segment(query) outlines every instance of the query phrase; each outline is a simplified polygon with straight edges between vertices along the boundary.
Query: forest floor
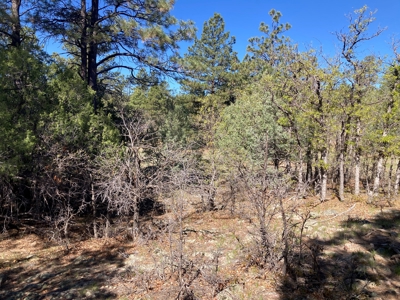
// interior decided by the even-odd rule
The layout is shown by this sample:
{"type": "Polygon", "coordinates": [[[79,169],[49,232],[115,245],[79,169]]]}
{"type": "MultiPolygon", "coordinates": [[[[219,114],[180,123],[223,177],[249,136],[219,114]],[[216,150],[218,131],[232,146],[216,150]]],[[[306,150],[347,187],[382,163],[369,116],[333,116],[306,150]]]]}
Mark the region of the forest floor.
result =
{"type": "Polygon", "coordinates": [[[256,229],[256,222],[247,203],[237,203],[234,212],[227,208],[210,212],[198,212],[195,207],[187,208],[181,230],[167,230],[165,225],[173,218],[169,212],[141,222],[144,228],[148,228],[146,235],[133,241],[122,234],[109,238],[94,239],[76,238],[68,244],[57,243],[33,230],[8,231],[0,235],[0,299],[177,299],[178,295],[186,299],[383,299],[400,299],[400,201],[367,204],[365,199],[339,201],[335,199],[320,203],[314,198],[308,198],[304,203],[303,209],[307,209],[311,216],[305,224],[303,236],[302,264],[296,271],[295,277],[284,276],[258,267],[250,263],[251,249],[256,229]],[[180,289],[178,272],[170,272],[178,267],[181,263],[181,280],[186,288],[180,289]],[[181,240],[185,241],[180,252],[181,240]]]}

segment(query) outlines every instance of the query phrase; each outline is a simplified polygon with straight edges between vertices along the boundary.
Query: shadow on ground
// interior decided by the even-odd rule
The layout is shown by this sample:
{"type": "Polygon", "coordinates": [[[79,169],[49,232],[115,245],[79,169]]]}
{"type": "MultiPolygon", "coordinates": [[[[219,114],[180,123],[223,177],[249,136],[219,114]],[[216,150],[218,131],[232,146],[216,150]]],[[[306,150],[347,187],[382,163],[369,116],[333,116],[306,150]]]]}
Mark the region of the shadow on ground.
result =
{"type": "MultiPolygon", "coordinates": [[[[107,288],[107,285],[116,274],[117,271],[123,264],[122,258],[114,251],[110,251],[105,247],[100,251],[87,251],[81,252],[79,256],[68,255],[62,250],[56,253],[52,252],[46,260],[45,248],[40,256],[30,255],[23,258],[16,258],[11,261],[2,261],[1,269],[3,273],[0,276],[0,299],[112,299],[118,296],[107,288]]],[[[10,243],[10,247],[16,247],[10,243]]],[[[17,243],[17,240],[11,241],[17,243]]]]}
{"type": "MultiPolygon", "coordinates": [[[[302,263],[293,271],[291,276],[285,277],[281,285],[280,294],[282,300],[293,299],[400,299],[400,242],[399,237],[400,213],[399,209],[388,212],[382,212],[373,219],[368,220],[350,217],[340,225],[341,229],[332,238],[326,239],[312,239],[305,242],[302,252],[302,263]]],[[[294,256],[298,261],[300,254],[300,250],[294,256]]]]}

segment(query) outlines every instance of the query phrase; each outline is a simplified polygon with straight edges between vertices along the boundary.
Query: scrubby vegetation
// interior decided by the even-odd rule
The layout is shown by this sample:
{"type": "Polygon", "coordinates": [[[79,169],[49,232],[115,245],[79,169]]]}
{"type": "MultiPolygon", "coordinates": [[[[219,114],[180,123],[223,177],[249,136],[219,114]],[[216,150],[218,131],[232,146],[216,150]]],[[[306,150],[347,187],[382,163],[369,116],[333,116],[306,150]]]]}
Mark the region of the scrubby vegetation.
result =
{"type": "Polygon", "coordinates": [[[341,52],[331,58],[313,49],[302,52],[288,36],[290,25],[281,23],[280,11],[270,10],[270,26],[262,22],[259,37],[250,39],[246,57],[241,62],[233,50],[235,38],[226,31],[222,16],[216,13],[206,22],[198,39],[192,22],[177,21],[170,13],[174,1],[12,1],[0,1],[0,215],[1,226],[0,297],[6,299],[125,299],[304,299],[356,299],[400,297],[400,245],[398,233],[400,169],[399,146],[400,58],[397,41],[393,42],[393,58],[384,59],[372,54],[358,53],[359,45],[381,34],[382,30],[369,31],[374,16],[366,6],[356,10],[349,20],[348,31],[337,32],[341,52]],[[64,47],[67,55],[48,54],[41,48],[42,38],[55,41],[64,47]],[[181,41],[194,41],[183,56],[178,54],[181,41]],[[168,85],[166,78],[174,78],[176,85],[168,85]]]}

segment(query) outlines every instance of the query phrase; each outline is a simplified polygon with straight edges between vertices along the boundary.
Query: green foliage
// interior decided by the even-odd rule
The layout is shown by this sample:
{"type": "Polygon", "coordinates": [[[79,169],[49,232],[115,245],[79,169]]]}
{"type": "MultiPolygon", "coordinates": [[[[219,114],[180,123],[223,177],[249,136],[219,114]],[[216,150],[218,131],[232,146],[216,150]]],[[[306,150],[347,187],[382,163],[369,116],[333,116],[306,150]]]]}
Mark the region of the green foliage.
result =
{"type": "Polygon", "coordinates": [[[381,81],[379,89],[374,88],[365,96],[367,105],[363,110],[368,112],[362,116],[366,128],[364,140],[364,147],[365,151],[374,153],[379,152],[387,156],[400,154],[399,149],[400,142],[399,135],[400,118],[399,111],[400,100],[399,93],[400,88],[398,83],[400,78],[400,69],[398,65],[394,65],[387,69],[381,81]],[[375,105],[377,98],[380,101],[379,106],[375,105]]]}
{"type": "Polygon", "coordinates": [[[281,24],[280,20],[282,16],[281,12],[274,9],[272,9],[269,13],[273,23],[269,26],[263,22],[260,25],[259,30],[266,36],[258,37],[253,37],[249,39],[249,44],[247,48],[247,54],[244,60],[248,74],[248,76],[253,77],[257,75],[262,75],[267,70],[271,71],[271,68],[282,63],[280,53],[286,49],[290,42],[291,41],[282,34],[291,29],[291,25],[289,23],[281,24]]]}
{"type": "Polygon", "coordinates": [[[237,69],[238,60],[236,52],[232,51],[235,43],[235,38],[230,36],[230,32],[225,32],[225,24],[221,15],[215,13],[214,16],[204,23],[202,34],[200,39],[195,39],[194,44],[190,47],[182,62],[184,68],[188,77],[181,82],[183,89],[195,98],[199,106],[205,108],[211,107],[218,108],[233,101],[234,74],[237,69]]]}
{"type": "Polygon", "coordinates": [[[179,42],[191,40],[195,31],[191,21],[179,21],[170,14],[173,7],[174,1],[170,0],[157,0],[143,1],[139,0],[109,1],[60,1],[42,0],[37,2],[37,8],[32,14],[32,19],[36,28],[40,29],[52,36],[58,38],[79,67],[78,71],[82,79],[97,92],[100,88],[99,83],[102,79],[109,77],[111,71],[123,69],[130,73],[129,79],[136,84],[154,84],[156,78],[165,74],[174,75],[179,67],[177,63],[179,42]],[[148,77],[138,76],[143,71],[153,76],[148,77]],[[150,77],[151,81],[147,81],[150,77]]]}
{"type": "Polygon", "coordinates": [[[36,144],[39,124],[42,113],[48,109],[48,95],[46,95],[46,80],[47,66],[43,63],[45,60],[45,55],[37,56],[35,52],[31,52],[27,49],[10,47],[9,49],[0,49],[0,141],[0,162],[0,173],[15,175],[23,165],[30,163],[30,156],[36,144]]]}
{"type": "Polygon", "coordinates": [[[141,110],[147,113],[152,119],[155,122],[156,126],[164,141],[186,142],[192,136],[192,132],[190,116],[193,110],[192,105],[188,98],[182,95],[174,96],[168,88],[167,84],[164,82],[158,85],[146,88],[144,87],[140,87],[136,88],[130,98],[129,106],[136,110],[141,110]]]}
{"type": "Polygon", "coordinates": [[[226,108],[223,113],[221,122],[218,126],[217,133],[218,140],[217,144],[220,150],[223,152],[227,162],[238,165],[243,164],[249,167],[260,167],[264,162],[265,157],[264,148],[266,143],[268,142],[269,153],[268,154],[269,159],[283,159],[291,156],[288,152],[290,148],[290,137],[283,127],[278,124],[277,120],[280,115],[271,102],[271,94],[265,91],[262,85],[255,84],[251,86],[252,91],[251,95],[246,93],[238,98],[237,102],[226,108]]]}
{"type": "Polygon", "coordinates": [[[119,131],[113,124],[110,115],[106,115],[101,112],[95,113],[92,104],[93,98],[95,94],[76,73],[72,71],[66,66],[66,62],[59,60],[56,65],[53,65],[54,73],[49,84],[56,98],[54,107],[43,122],[45,132],[44,135],[48,136],[56,142],[61,144],[70,151],[74,151],[81,149],[93,154],[99,151],[103,145],[117,143],[119,139],[119,131]]]}

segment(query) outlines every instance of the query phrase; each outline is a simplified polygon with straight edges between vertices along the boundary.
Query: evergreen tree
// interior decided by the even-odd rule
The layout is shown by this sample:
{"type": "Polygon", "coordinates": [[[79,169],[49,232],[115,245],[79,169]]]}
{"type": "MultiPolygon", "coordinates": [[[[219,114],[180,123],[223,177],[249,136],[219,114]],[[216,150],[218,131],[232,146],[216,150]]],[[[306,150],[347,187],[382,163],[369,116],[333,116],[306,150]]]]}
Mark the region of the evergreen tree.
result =
{"type": "Polygon", "coordinates": [[[10,0],[12,1],[0,0],[0,34],[2,41],[2,45],[5,41],[5,43],[12,46],[17,47],[21,45],[23,37],[21,17],[21,11],[20,13],[22,3],[21,0],[10,0]]]}
{"type": "Polygon", "coordinates": [[[166,82],[162,82],[156,86],[146,87],[137,87],[130,97],[129,105],[136,110],[144,111],[154,122],[157,130],[160,132],[163,141],[167,141],[184,142],[188,140],[192,134],[190,116],[193,110],[192,105],[187,99],[187,97],[180,95],[173,95],[166,82]]]}
{"type": "Polygon", "coordinates": [[[236,70],[238,61],[237,57],[237,53],[232,50],[235,43],[235,38],[230,36],[230,32],[225,32],[225,24],[221,15],[215,13],[214,16],[204,23],[202,34],[200,39],[196,38],[193,45],[188,48],[188,53],[185,55],[182,63],[188,77],[181,82],[184,90],[194,97],[199,106],[216,108],[234,101],[233,89],[234,81],[234,74],[236,70]]]}
{"type": "Polygon", "coordinates": [[[282,16],[281,12],[273,9],[269,12],[272,22],[270,26],[262,22],[259,28],[260,32],[264,34],[264,36],[258,37],[253,37],[249,39],[249,44],[247,48],[247,54],[244,60],[245,70],[250,79],[257,75],[261,75],[266,70],[271,70],[272,68],[282,64],[281,53],[288,49],[291,40],[283,35],[286,31],[290,30],[291,26],[288,22],[284,24],[280,22],[282,16]]]}
{"type": "MultiPolygon", "coordinates": [[[[129,1],[111,0],[103,1],[95,0],[75,2],[70,0],[66,1],[59,1],[41,0],[35,12],[34,19],[36,27],[46,32],[51,36],[60,39],[68,53],[74,57],[81,77],[91,88],[97,92],[102,89],[99,85],[99,78],[107,77],[113,70],[124,69],[130,72],[130,78],[135,84],[143,78],[138,77],[139,71],[145,70],[150,74],[158,75],[167,74],[173,75],[179,70],[175,58],[178,54],[178,41],[191,39],[194,32],[190,22],[179,21],[170,14],[174,1],[170,0],[139,0],[129,1]]],[[[94,96],[94,107],[98,106],[98,99],[94,96]]]]}
{"type": "Polygon", "coordinates": [[[208,210],[214,209],[215,204],[214,202],[218,183],[219,173],[217,167],[218,155],[214,148],[215,136],[215,126],[218,122],[221,110],[227,105],[234,102],[234,85],[235,73],[238,61],[236,54],[233,50],[233,46],[235,42],[235,38],[230,36],[230,32],[225,32],[225,24],[221,15],[215,13],[209,20],[204,23],[202,34],[200,39],[195,39],[194,44],[190,47],[182,62],[183,67],[188,77],[181,82],[183,90],[187,92],[187,96],[194,104],[195,110],[197,110],[197,125],[199,129],[198,139],[207,150],[207,154],[203,156],[203,183],[205,194],[202,196],[207,199],[203,202],[208,210]]]}

